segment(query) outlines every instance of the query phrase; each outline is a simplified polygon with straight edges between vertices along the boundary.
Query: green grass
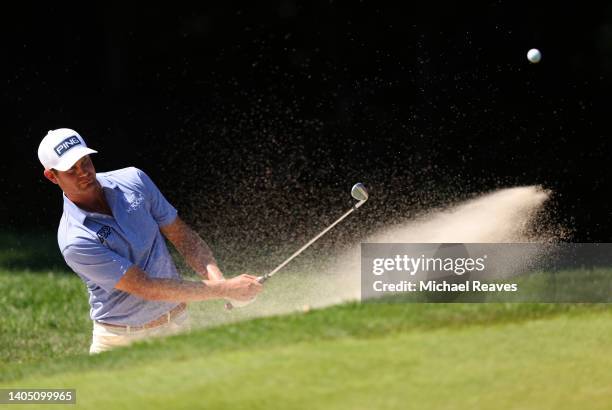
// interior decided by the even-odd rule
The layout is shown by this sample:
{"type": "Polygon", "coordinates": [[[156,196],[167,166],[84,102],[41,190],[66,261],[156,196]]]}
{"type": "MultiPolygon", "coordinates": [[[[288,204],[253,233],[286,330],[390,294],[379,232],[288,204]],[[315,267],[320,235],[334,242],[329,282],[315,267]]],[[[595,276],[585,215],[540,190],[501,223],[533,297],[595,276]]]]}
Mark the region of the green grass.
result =
{"type": "Polygon", "coordinates": [[[78,408],[130,408],[137,405],[149,408],[381,408],[607,408],[612,397],[612,347],[609,342],[612,335],[612,311],[605,305],[565,305],[497,304],[479,305],[457,304],[351,304],[307,313],[249,321],[137,345],[93,357],[81,355],[8,369],[2,372],[2,387],[60,387],[77,389],[78,408]]]}
{"type": "Polygon", "coordinates": [[[0,271],[0,369],[7,363],[19,363],[47,358],[53,358],[81,352],[89,342],[91,325],[85,285],[73,274],[47,272],[43,273],[8,271],[0,271]]]}
{"type": "Polygon", "coordinates": [[[198,355],[171,360],[165,359],[148,360],[125,368],[68,373],[23,381],[18,385],[71,386],[78,388],[80,408],[91,408],[144,405],[148,408],[364,408],[558,408],[607,408],[610,399],[609,352],[607,342],[612,334],[601,330],[607,319],[582,318],[574,321],[561,319],[532,323],[528,326],[514,324],[492,328],[444,329],[433,332],[414,332],[364,340],[355,339],[320,340],[283,346],[250,348],[208,356],[198,355]],[[560,338],[570,340],[562,347],[553,341],[560,338]],[[101,379],[106,387],[102,392],[99,388],[101,379]],[[135,381],[126,387],[125,380],[135,381]],[[121,400],[115,395],[121,392],[121,400]]]}
{"type": "MultiPolygon", "coordinates": [[[[0,271],[0,346],[0,380],[6,372],[6,366],[59,358],[88,351],[91,335],[91,324],[85,286],[76,275],[69,273],[0,271]]],[[[365,308],[369,304],[353,306],[349,312],[332,310],[335,320],[323,333],[346,332],[362,337],[361,331],[370,332],[373,328],[382,331],[399,331],[417,327],[433,328],[468,324],[523,320],[582,310],[607,309],[606,305],[538,304],[489,304],[483,307],[476,304],[414,304],[396,303],[377,308],[365,308]]],[[[249,319],[259,314],[268,302],[274,311],[276,299],[286,291],[282,287],[295,282],[283,279],[266,284],[266,291],[253,306],[228,312],[224,310],[220,301],[193,304],[190,309],[193,323],[210,326],[249,319]]],[[[303,301],[309,297],[304,291],[292,291],[296,300],[303,301]]],[[[282,329],[289,334],[294,334],[292,329],[282,329]]],[[[319,332],[311,329],[310,333],[315,336],[319,332]]],[[[301,306],[300,302],[295,305],[296,309],[301,306]]]]}
{"type": "MultiPolygon", "coordinates": [[[[198,304],[191,308],[193,321],[211,326],[185,335],[142,343],[95,356],[87,356],[91,335],[86,289],[75,274],[43,269],[32,271],[23,269],[29,259],[35,264],[53,266],[53,247],[42,244],[41,261],[37,261],[27,239],[21,251],[0,252],[0,317],[0,387],[77,388],[77,404],[65,408],[124,408],[179,409],[212,408],[253,409],[288,408],[302,409],[323,408],[336,409],[404,408],[589,409],[609,408],[612,401],[612,305],[605,304],[487,303],[422,304],[418,303],[352,303],[309,312],[255,319],[248,318],[258,305],[231,312],[224,311],[219,300],[198,304]]],[[[256,304],[264,304],[285,293],[294,271],[269,283],[256,304]]],[[[305,289],[293,289],[289,296],[298,299],[297,307],[311,296],[305,292],[309,281],[299,280],[305,289]]],[[[547,276],[524,278],[536,289],[550,282],[547,276]]],[[[606,272],[591,272],[605,282],[606,272]]]]}
{"type": "MultiPolygon", "coordinates": [[[[380,408],[606,408],[612,398],[612,344],[612,308],[605,304],[417,304],[355,303],[299,314],[264,318],[218,326],[163,340],[150,341],[93,357],[86,355],[90,334],[85,291],[78,278],[63,274],[1,272],[3,318],[12,313],[11,322],[3,321],[0,387],[77,388],[78,408],[129,408],[139,405],[148,408],[380,408]]],[[[213,301],[206,314],[230,315],[213,301]]]]}

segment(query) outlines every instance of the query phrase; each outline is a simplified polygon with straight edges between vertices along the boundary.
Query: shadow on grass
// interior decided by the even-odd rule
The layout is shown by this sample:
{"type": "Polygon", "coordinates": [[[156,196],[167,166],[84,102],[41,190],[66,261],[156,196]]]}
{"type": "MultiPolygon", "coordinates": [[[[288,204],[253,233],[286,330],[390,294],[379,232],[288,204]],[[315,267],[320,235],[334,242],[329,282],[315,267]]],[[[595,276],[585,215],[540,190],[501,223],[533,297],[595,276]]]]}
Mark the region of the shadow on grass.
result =
{"type": "Polygon", "coordinates": [[[11,270],[46,271],[69,271],[62,257],[57,244],[56,233],[53,231],[25,231],[21,232],[11,231],[0,232],[0,268],[11,270]]]}

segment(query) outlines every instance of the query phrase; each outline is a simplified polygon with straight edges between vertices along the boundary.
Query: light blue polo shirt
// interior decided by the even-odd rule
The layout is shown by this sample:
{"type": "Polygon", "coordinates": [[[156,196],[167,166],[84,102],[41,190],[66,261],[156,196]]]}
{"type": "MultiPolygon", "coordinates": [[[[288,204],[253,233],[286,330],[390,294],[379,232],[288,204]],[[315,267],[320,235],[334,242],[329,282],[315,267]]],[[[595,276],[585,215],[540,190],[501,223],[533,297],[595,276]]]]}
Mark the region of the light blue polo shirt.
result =
{"type": "Polygon", "coordinates": [[[90,318],[107,323],[135,326],[141,325],[159,317],[179,303],[150,301],[113,288],[132,265],[137,265],[152,278],[180,278],[160,230],[161,227],[174,221],[178,212],[164,197],[149,177],[139,169],[131,167],[97,174],[96,178],[102,187],[113,216],[84,211],[78,207],[64,195],[64,208],[58,231],[58,244],[66,262],[84,281],[89,292],[90,318]]]}

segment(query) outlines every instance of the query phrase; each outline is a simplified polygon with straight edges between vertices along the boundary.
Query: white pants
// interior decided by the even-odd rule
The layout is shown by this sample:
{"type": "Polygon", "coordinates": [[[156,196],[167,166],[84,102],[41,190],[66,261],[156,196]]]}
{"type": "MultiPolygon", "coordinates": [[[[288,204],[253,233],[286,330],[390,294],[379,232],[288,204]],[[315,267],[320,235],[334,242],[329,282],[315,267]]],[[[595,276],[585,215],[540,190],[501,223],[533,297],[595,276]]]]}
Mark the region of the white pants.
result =
{"type": "Polygon", "coordinates": [[[185,310],[165,324],[150,329],[132,330],[107,326],[101,323],[93,322],[93,335],[89,353],[94,354],[109,350],[116,347],[129,345],[133,342],[140,340],[171,335],[190,330],[190,323],[188,311],[185,310]]]}

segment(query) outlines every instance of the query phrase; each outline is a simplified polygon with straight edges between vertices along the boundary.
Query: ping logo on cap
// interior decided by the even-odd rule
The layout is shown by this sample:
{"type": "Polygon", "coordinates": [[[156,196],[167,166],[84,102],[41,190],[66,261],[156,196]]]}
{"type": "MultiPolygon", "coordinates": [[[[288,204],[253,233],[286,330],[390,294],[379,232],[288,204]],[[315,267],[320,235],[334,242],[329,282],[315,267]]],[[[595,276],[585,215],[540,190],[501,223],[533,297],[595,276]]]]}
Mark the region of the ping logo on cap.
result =
{"type": "Polygon", "coordinates": [[[65,139],[60,143],[56,146],[55,145],[54,150],[58,156],[62,157],[61,156],[73,147],[81,144],[81,142],[77,136],[72,136],[65,139]]]}

